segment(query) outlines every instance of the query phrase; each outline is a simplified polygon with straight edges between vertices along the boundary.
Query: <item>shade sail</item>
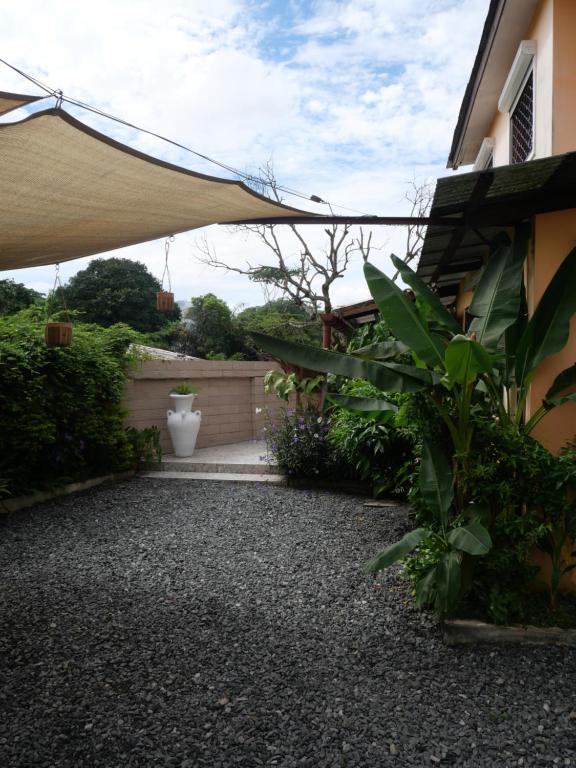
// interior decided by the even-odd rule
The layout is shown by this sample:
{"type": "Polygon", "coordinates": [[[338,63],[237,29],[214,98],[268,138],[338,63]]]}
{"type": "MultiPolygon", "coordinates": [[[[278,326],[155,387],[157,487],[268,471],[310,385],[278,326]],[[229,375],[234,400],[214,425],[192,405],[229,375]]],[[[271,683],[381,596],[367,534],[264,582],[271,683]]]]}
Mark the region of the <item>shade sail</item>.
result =
{"type": "Polygon", "coordinates": [[[100,253],[220,222],[239,222],[248,219],[270,217],[289,218],[302,215],[302,211],[276,203],[253,191],[240,182],[224,180],[190,171],[158,160],[100,134],[60,109],[51,109],[34,114],[20,122],[0,124],[0,270],[51,264],[100,253]]]}
{"type": "Polygon", "coordinates": [[[39,97],[16,94],[0,91],[0,116],[27,104],[37,101],[44,97],[39,97]]]}

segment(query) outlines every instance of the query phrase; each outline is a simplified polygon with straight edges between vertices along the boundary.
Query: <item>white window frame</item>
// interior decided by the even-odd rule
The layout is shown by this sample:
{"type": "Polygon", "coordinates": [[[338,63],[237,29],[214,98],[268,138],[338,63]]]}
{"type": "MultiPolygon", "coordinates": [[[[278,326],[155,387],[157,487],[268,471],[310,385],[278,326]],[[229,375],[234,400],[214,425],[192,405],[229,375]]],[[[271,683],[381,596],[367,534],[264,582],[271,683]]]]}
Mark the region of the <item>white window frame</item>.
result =
{"type": "Polygon", "coordinates": [[[473,167],[473,171],[482,171],[487,169],[494,160],[495,140],[491,137],[485,137],[483,140],[481,145],[473,167]]]}
{"type": "Polygon", "coordinates": [[[509,118],[509,146],[508,155],[509,163],[512,163],[512,117],[527,81],[532,74],[533,80],[532,121],[532,147],[530,152],[523,162],[527,162],[535,157],[536,133],[536,40],[526,40],[521,42],[499,99],[498,108],[501,113],[507,113],[509,118]]]}

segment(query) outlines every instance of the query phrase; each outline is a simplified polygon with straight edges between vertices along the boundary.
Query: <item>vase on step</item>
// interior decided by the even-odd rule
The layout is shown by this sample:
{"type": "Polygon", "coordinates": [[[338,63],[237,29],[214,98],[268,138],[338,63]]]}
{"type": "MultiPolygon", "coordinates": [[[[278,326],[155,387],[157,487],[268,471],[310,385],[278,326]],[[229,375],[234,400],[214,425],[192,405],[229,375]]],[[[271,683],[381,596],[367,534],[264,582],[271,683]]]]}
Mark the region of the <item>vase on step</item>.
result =
{"type": "Polygon", "coordinates": [[[191,408],[196,394],[179,394],[171,393],[170,396],[174,403],[174,410],[167,410],[167,424],[174,451],[176,457],[185,458],[193,455],[201,422],[201,414],[199,410],[192,412],[191,408]]]}

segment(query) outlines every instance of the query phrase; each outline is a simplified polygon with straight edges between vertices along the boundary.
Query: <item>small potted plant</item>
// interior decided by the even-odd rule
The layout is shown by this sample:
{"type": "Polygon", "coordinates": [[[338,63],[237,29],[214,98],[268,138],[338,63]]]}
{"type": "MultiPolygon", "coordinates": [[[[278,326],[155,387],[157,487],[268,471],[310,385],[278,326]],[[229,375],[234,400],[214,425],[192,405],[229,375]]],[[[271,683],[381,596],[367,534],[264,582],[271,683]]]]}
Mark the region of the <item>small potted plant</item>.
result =
{"type": "Polygon", "coordinates": [[[173,401],[175,412],[190,412],[195,398],[198,394],[198,389],[188,382],[184,382],[171,389],[170,396],[173,401]]]}
{"type": "Polygon", "coordinates": [[[183,458],[192,456],[194,451],[197,437],[201,422],[201,411],[191,412],[193,402],[198,393],[197,388],[187,382],[178,385],[171,390],[170,396],[174,404],[174,411],[168,409],[167,416],[167,424],[175,455],[183,458]]]}

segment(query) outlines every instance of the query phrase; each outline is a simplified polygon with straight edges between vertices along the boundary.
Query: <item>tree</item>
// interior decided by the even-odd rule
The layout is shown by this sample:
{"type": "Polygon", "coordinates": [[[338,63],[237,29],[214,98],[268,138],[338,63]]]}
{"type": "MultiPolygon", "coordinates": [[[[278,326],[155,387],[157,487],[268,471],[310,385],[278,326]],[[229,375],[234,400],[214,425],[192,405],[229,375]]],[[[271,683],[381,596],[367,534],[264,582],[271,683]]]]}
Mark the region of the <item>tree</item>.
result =
{"type": "MultiPolygon", "coordinates": [[[[319,313],[332,311],[331,289],[335,281],[343,276],[353,255],[360,252],[367,261],[371,248],[371,233],[366,237],[361,228],[358,239],[351,236],[351,225],[331,225],[324,229],[327,240],[321,253],[316,252],[306,239],[298,227],[287,222],[284,226],[291,236],[290,240],[280,235],[276,225],[241,225],[234,227],[234,231],[242,231],[256,236],[268,249],[272,256],[272,264],[258,265],[248,263],[243,267],[232,266],[220,260],[206,238],[198,243],[201,262],[215,268],[238,273],[263,286],[269,300],[279,293],[304,309],[310,318],[316,318],[319,313]]],[[[283,202],[275,177],[272,165],[269,161],[260,171],[260,182],[256,181],[253,185],[259,193],[266,194],[278,202],[283,202]]]]}
{"type": "Polygon", "coordinates": [[[23,284],[14,282],[14,280],[9,279],[5,280],[0,280],[0,315],[4,316],[14,314],[37,302],[43,298],[39,292],[28,288],[23,284]]]}
{"type": "MultiPolygon", "coordinates": [[[[429,182],[419,183],[415,178],[409,183],[409,187],[405,195],[405,199],[411,204],[410,216],[419,218],[428,216],[432,203],[434,192],[434,188],[429,182]]],[[[406,246],[406,254],[403,260],[406,265],[419,258],[424,241],[427,227],[419,224],[412,224],[407,227],[406,246]]],[[[393,277],[394,282],[398,277],[401,271],[397,270],[393,277]]]]}
{"type": "Polygon", "coordinates": [[[87,268],[77,273],[64,288],[64,297],[68,308],[80,311],[82,321],[108,327],[116,323],[122,322],[141,332],[152,332],[160,329],[169,322],[180,319],[180,310],[177,306],[171,313],[160,313],[156,308],[156,292],[160,290],[160,283],[142,263],[122,258],[94,259],[87,268]]]}
{"type": "Polygon", "coordinates": [[[186,316],[191,353],[200,357],[217,356],[229,357],[234,352],[234,333],[232,313],[227,304],[211,293],[201,296],[192,298],[190,308],[186,311],[186,316]]]}
{"type": "Polygon", "coordinates": [[[252,331],[260,332],[286,339],[321,345],[321,326],[319,320],[310,320],[303,308],[294,302],[286,299],[278,299],[259,306],[245,308],[236,315],[235,322],[238,333],[244,338],[250,335],[252,331]]]}

